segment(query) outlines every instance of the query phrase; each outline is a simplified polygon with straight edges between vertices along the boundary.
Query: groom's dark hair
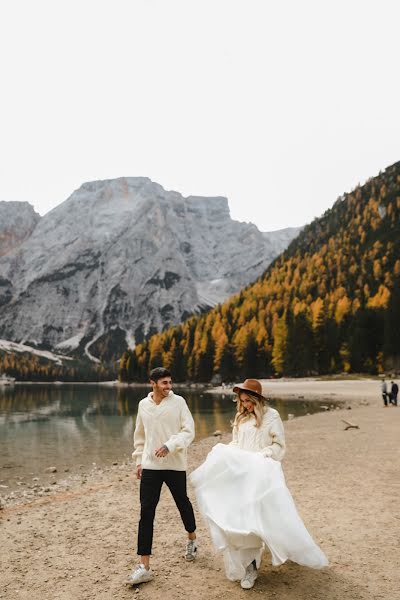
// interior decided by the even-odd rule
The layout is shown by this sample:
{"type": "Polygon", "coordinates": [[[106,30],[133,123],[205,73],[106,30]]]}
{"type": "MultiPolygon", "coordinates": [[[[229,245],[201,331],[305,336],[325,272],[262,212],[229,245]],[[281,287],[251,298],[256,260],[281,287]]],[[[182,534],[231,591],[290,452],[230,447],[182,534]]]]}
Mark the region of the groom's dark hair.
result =
{"type": "Polygon", "coordinates": [[[156,382],[160,379],[164,378],[165,377],[172,377],[171,373],[168,369],[161,367],[156,367],[150,371],[149,378],[152,381],[156,382]]]}

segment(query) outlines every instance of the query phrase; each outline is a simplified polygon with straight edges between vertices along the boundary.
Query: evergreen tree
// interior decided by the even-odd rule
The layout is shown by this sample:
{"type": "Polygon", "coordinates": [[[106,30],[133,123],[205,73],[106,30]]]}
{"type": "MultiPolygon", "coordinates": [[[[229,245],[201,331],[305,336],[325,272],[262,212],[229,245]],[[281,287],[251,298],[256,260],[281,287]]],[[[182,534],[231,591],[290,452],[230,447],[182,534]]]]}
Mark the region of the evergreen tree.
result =
{"type": "Polygon", "coordinates": [[[272,354],[272,364],[275,370],[278,375],[283,375],[287,362],[288,338],[288,330],[285,315],[283,315],[277,322],[275,326],[274,335],[274,340],[272,354]]]}
{"type": "Polygon", "coordinates": [[[214,344],[210,334],[206,334],[206,342],[203,350],[199,352],[196,359],[195,370],[195,380],[202,382],[208,382],[212,379],[213,371],[214,344]]]}
{"type": "Polygon", "coordinates": [[[388,306],[384,316],[384,339],[383,352],[388,368],[398,368],[400,365],[400,278],[398,275],[395,280],[388,306]]]}
{"type": "Polygon", "coordinates": [[[314,353],[314,344],[312,327],[304,312],[301,312],[291,319],[290,326],[288,326],[288,356],[285,374],[297,376],[303,376],[311,374],[315,370],[314,353]]]}

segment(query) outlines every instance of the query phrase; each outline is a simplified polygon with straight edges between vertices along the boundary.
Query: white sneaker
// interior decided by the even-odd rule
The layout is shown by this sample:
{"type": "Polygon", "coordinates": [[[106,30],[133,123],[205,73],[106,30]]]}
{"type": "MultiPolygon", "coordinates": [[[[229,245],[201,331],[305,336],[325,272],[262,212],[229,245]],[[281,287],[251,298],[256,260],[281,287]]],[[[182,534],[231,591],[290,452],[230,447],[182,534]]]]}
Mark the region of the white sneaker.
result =
{"type": "Polygon", "coordinates": [[[154,575],[150,568],[148,571],[143,564],[139,564],[132,572],[128,577],[126,583],[133,585],[138,584],[150,581],[154,578],[154,575]]]}
{"type": "Polygon", "coordinates": [[[197,551],[197,541],[196,539],[194,540],[188,540],[184,557],[187,561],[194,561],[196,557],[197,551]]]}
{"type": "Polygon", "coordinates": [[[246,569],[246,571],[245,575],[240,582],[243,589],[250,589],[253,587],[258,575],[257,574],[257,569],[252,565],[254,564],[250,564],[246,569]]]}

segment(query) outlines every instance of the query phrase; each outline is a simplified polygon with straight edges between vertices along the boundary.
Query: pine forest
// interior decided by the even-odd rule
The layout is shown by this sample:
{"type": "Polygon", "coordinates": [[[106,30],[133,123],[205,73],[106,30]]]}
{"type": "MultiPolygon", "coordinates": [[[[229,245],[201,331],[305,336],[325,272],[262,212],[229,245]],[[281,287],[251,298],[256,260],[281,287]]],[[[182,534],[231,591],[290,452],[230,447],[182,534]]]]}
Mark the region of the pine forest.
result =
{"type": "Polygon", "coordinates": [[[155,335],[121,357],[119,376],[122,381],[146,381],[151,368],[162,365],[171,369],[175,380],[210,381],[213,377],[225,381],[245,377],[299,376],[355,372],[375,374],[400,367],[400,190],[400,161],[350,193],[340,196],[331,209],[303,229],[287,250],[274,261],[260,278],[236,295],[203,315],[193,316],[182,324],[155,335]]]}

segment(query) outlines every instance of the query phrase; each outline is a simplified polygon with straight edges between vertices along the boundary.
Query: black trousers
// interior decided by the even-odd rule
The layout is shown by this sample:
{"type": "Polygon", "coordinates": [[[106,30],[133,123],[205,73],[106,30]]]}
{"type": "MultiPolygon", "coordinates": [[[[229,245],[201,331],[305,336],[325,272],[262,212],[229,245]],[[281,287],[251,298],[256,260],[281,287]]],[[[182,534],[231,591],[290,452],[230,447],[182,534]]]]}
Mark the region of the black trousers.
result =
{"type": "Polygon", "coordinates": [[[185,528],[188,533],[194,532],[196,528],[196,524],[192,505],[187,495],[186,471],[158,470],[143,469],[141,478],[140,491],[141,513],[138,532],[138,547],[137,554],[144,556],[151,554],[153,537],[154,520],[156,508],[159,501],[162,486],[165,482],[173,497],[182,519],[185,528]]]}

